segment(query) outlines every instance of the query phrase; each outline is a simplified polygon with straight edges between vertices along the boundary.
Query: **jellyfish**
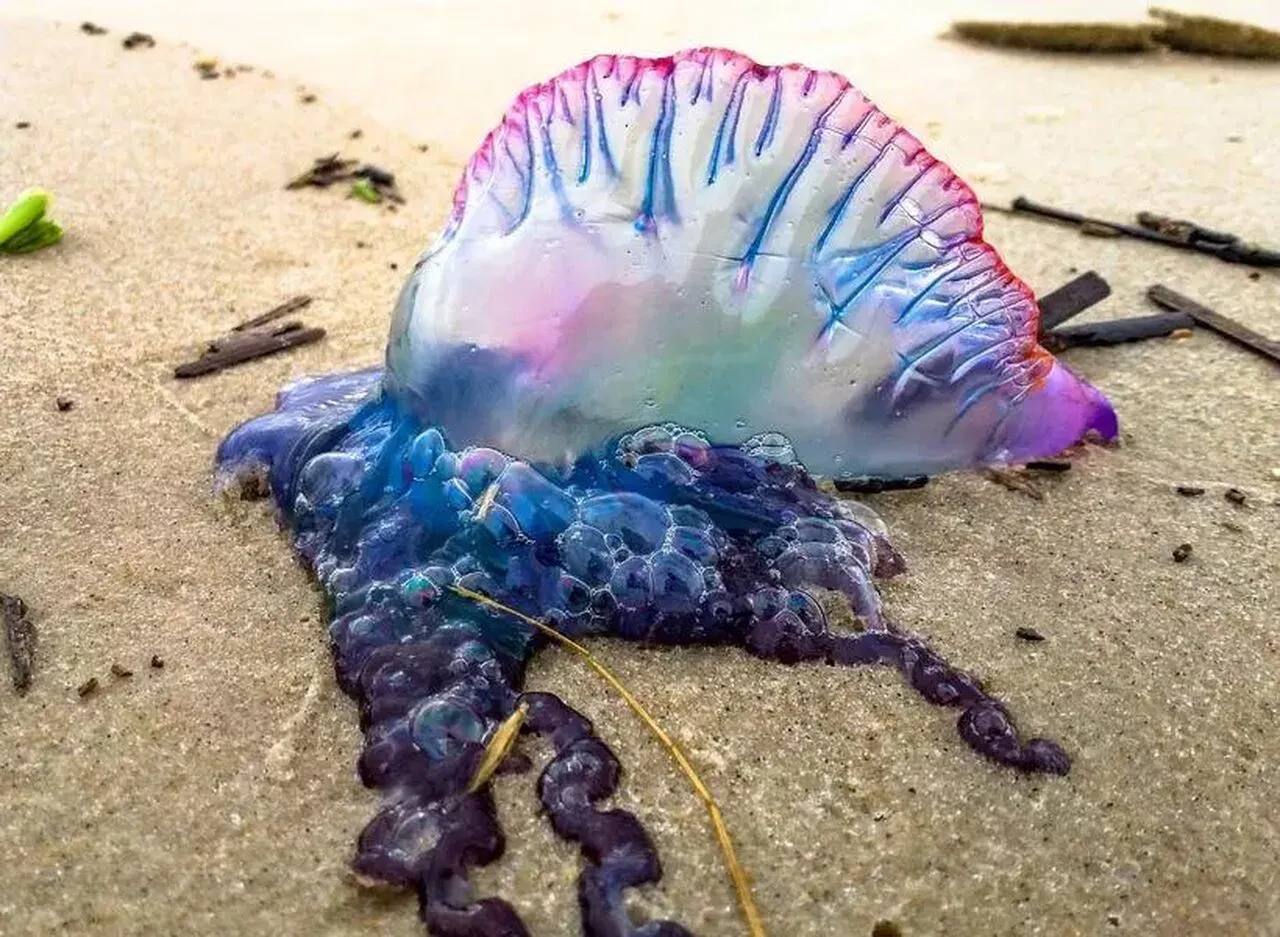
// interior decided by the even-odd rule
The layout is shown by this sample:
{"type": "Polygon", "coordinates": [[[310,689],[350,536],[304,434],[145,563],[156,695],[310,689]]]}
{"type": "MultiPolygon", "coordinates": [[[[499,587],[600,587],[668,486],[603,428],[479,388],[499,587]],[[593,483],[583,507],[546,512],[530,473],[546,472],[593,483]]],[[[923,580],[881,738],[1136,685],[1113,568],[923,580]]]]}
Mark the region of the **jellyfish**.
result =
{"type": "Polygon", "coordinates": [[[364,742],[358,773],[383,799],[357,843],[353,866],[365,878],[416,889],[431,934],[488,937],[528,933],[509,902],[471,895],[467,870],[499,858],[505,845],[488,787],[469,784],[495,731],[519,706],[528,713],[522,731],[549,737],[554,752],[537,779],[537,795],[556,833],[580,846],[579,910],[587,937],[673,937],[690,933],[675,921],[633,921],[625,891],[661,877],[658,853],[637,816],[596,806],[618,786],[621,765],[584,716],[552,694],[521,692],[525,665],[545,640],[530,618],[573,638],[606,634],[647,644],[732,646],[784,664],[893,665],[926,701],[959,711],[958,735],[979,754],[1022,771],[1066,774],[1071,760],[1054,741],[1021,736],[1006,705],[887,615],[874,584],[906,568],[881,522],[869,508],[828,494],[818,480],[847,474],[889,477],[959,471],[1054,456],[1091,434],[1114,439],[1117,419],[1107,399],[1036,343],[1039,312],[1033,295],[983,239],[981,213],[971,189],[840,75],[796,65],[764,66],[727,49],[694,49],[658,59],[602,54],[520,94],[465,167],[446,227],[418,260],[395,305],[383,366],[298,380],[279,392],[274,410],[240,425],[218,447],[215,478],[223,490],[269,494],[301,560],[327,595],[336,680],[358,702],[364,742]],[[816,595],[843,595],[858,628],[832,629],[816,595]],[[468,597],[490,597],[526,619],[468,597]]]}

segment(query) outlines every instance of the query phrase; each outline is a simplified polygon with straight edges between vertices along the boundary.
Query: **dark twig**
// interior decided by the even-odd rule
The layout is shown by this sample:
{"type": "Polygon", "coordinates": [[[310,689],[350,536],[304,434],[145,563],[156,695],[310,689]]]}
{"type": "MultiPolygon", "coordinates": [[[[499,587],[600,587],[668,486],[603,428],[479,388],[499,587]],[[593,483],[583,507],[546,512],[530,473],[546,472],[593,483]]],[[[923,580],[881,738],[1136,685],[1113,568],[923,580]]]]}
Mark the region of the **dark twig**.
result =
{"type": "Polygon", "coordinates": [[[277,336],[302,329],[304,324],[298,320],[291,320],[266,329],[260,329],[244,332],[233,332],[226,336],[208,342],[206,354],[221,351],[241,345],[251,345],[260,340],[263,335],[277,336]]]}
{"type": "Polygon", "coordinates": [[[1090,269],[1069,282],[1038,299],[1041,314],[1040,329],[1042,333],[1054,328],[1110,296],[1111,289],[1107,281],[1090,269]]]}
{"type": "Polygon", "coordinates": [[[1034,460],[1025,464],[1024,468],[1029,471],[1052,473],[1063,473],[1071,470],[1073,463],[1067,459],[1043,459],[1039,460],[1034,460]]]}
{"type": "Polygon", "coordinates": [[[28,616],[25,602],[19,597],[0,593],[0,613],[3,617],[6,648],[10,661],[14,689],[20,695],[25,695],[32,682],[36,636],[35,626],[28,616]]]}
{"type": "Polygon", "coordinates": [[[920,475],[894,478],[882,478],[863,476],[836,478],[831,481],[837,492],[873,494],[888,491],[917,489],[925,486],[930,480],[928,476],[920,475]]]}
{"type": "Polygon", "coordinates": [[[1165,286],[1158,284],[1150,287],[1147,292],[1149,299],[1163,307],[1186,315],[1199,324],[1251,350],[1276,364],[1280,364],[1280,342],[1270,339],[1223,315],[1165,286]]]}
{"type": "Polygon", "coordinates": [[[268,311],[233,326],[230,331],[235,332],[240,332],[256,328],[305,308],[313,301],[312,296],[303,294],[292,298],[268,311]]]}
{"type": "Polygon", "coordinates": [[[280,334],[261,333],[243,333],[244,340],[238,339],[215,351],[207,353],[197,360],[178,365],[173,372],[176,379],[193,378],[320,340],[326,333],[323,328],[313,327],[285,331],[280,334]]]}
{"type": "Polygon", "coordinates": [[[1239,242],[1238,236],[1205,228],[1192,221],[1173,218],[1142,210],[1135,216],[1138,224],[1143,228],[1169,236],[1185,242],[1197,241],[1226,244],[1239,242]]]}
{"type": "Polygon", "coordinates": [[[1108,346],[1154,338],[1165,337],[1180,329],[1192,328],[1196,323],[1189,315],[1178,312],[1110,320],[1058,329],[1043,335],[1040,343],[1048,350],[1056,353],[1073,347],[1108,346]]]}
{"type": "MultiPolygon", "coordinates": [[[[1166,227],[1147,227],[1103,220],[1034,202],[1019,195],[1011,202],[1009,211],[1016,214],[1024,214],[1072,225],[1083,231],[1095,234],[1121,235],[1178,249],[1208,254],[1224,261],[1258,267],[1280,267],[1280,252],[1245,243],[1236,236],[1212,231],[1186,221],[1181,224],[1190,226],[1190,232],[1200,232],[1211,236],[1192,237],[1182,228],[1171,234],[1166,227]]],[[[1162,217],[1143,212],[1143,216],[1149,220],[1162,217]]]]}

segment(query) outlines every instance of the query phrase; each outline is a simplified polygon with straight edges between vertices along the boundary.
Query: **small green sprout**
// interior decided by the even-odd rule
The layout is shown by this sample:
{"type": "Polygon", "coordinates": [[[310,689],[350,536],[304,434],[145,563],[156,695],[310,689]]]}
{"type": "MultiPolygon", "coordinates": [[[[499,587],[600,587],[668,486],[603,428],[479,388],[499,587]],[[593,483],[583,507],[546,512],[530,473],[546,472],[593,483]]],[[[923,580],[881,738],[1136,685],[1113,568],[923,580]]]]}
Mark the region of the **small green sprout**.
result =
{"type": "Polygon", "coordinates": [[[362,177],[355,180],[352,185],[350,191],[352,195],[374,205],[382,200],[382,195],[375,187],[371,180],[367,178],[362,177]]]}
{"type": "Polygon", "coordinates": [[[63,230],[58,224],[44,217],[50,201],[50,195],[42,189],[30,189],[19,196],[0,219],[0,253],[28,253],[55,244],[62,238],[63,230]]]}

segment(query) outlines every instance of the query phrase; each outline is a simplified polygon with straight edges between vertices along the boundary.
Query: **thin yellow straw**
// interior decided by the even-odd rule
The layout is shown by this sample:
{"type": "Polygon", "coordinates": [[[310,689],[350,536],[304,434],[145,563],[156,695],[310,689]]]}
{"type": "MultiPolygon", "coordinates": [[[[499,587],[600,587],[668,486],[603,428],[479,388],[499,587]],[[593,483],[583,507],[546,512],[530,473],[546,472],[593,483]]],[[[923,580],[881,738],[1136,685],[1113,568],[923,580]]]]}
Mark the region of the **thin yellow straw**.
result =
{"type": "Polygon", "coordinates": [[[751,937],[765,937],[762,920],[752,898],[748,878],[738,859],[718,805],[684,753],[643,706],[608,669],[584,647],[550,626],[481,593],[459,586],[449,586],[455,593],[489,607],[515,617],[545,634],[580,657],[611,686],[654,735],[675,761],[706,808],[751,937]]]}
{"type": "Polygon", "coordinates": [[[490,739],[480,762],[475,771],[472,779],[465,791],[469,795],[478,791],[488,782],[514,745],[527,715],[529,708],[527,702],[521,701],[513,711],[497,728],[490,739]]]}

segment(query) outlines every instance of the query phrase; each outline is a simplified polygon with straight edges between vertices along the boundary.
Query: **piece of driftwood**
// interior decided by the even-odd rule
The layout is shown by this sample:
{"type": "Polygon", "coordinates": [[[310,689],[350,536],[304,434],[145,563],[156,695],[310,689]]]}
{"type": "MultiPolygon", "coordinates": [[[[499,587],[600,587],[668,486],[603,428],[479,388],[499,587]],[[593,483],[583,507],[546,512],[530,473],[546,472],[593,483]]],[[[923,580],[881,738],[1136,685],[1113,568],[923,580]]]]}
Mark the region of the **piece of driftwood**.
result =
{"type": "Polygon", "coordinates": [[[225,336],[212,340],[207,344],[205,354],[222,351],[241,345],[250,345],[260,340],[262,335],[277,336],[302,329],[304,324],[298,320],[292,320],[273,325],[269,328],[262,328],[244,332],[233,332],[225,336]]]}
{"type": "Polygon", "coordinates": [[[1270,339],[1188,297],[1160,284],[1149,287],[1147,296],[1158,305],[1189,317],[1196,323],[1229,339],[1280,366],[1280,341],[1270,339]]]}
{"type": "Polygon", "coordinates": [[[1189,316],[1179,311],[1152,315],[1110,320],[1062,328],[1047,333],[1039,340],[1045,348],[1056,353],[1074,347],[1100,347],[1169,336],[1176,331],[1193,327],[1196,322],[1189,316]]]}
{"type": "Polygon", "coordinates": [[[843,493],[856,493],[873,494],[888,491],[918,489],[928,484],[930,480],[929,476],[919,475],[894,478],[880,478],[868,476],[845,477],[832,479],[832,484],[837,491],[843,493]]]}
{"type": "Polygon", "coordinates": [[[24,695],[31,685],[34,669],[34,657],[37,634],[35,626],[28,615],[28,610],[24,601],[16,596],[0,593],[0,614],[3,618],[5,646],[10,662],[13,686],[18,695],[24,695]]]}
{"type": "Polygon", "coordinates": [[[1073,463],[1068,459],[1042,459],[1038,460],[1034,460],[1025,464],[1024,468],[1029,471],[1052,473],[1063,473],[1071,470],[1073,463]]]}
{"type": "Polygon", "coordinates": [[[310,305],[313,299],[310,295],[303,294],[292,298],[261,314],[239,323],[231,328],[230,332],[241,332],[259,327],[303,309],[310,305]]]}
{"type": "Polygon", "coordinates": [[[312,327],[295,329],[276,334],[265,332],[242,333],[245,337],[206,354],[196,360],[179,365],[174,370],[174,378],[187,379],[215,372],[242,363],[275,354],[323,339],[326,333],[323,328],[312,327]]]}
{"type": "Polygon", "coordinates": [[[1154,224],[1153,219],[1169,222],[1176,221],[1147,212],[1139,213],[1151,226],[1145,226],[1141,223],[1133,225],[1090,217],[1080,213],[1035,202],[1023,196],[1014,198],[1007,209],[992,205],[984,206],[1070,225],[1085,233],[1110,236],[1123,236],[1178,249],[1206,254],[1227,262],[1258,267],[1280,267],[1280,252],[1248,243],[1236,236],[1203,228],[1190,222],[1178,222],[1182,225],[1190,226],[1190,233],[1199,232],[1202,236],[1196,237],[1181,228],[1172,229],[1167,225],[1154,224]]]}
{"type": "Polygon", "coordinates": [[[1111,289],[1107,281],[1091,269],[1037,300],[1041,312],[1040,329],[1042,333],[1056,327],[1110,296],[1111,289]]]}
{"type": "Polygon", "coordinates": [[[1153,38],[1160,44],[1182,52],[1237,58],[1280,60],[1280,33],[1249,24],[1204,15],[1187,15],[1163,8],[1154,7],[1149,10],[1149,16],[1161,22],[1153,38]]]}
{"type": "Polygon", "coordinates": [[[1183,14],[1157,6],[1148,10],[1151,21],[1139,23],[1073,22],[962,21],[952,23],[950,35],[971,42],[990,46],[1059,53],[1096,54],[1149,53],[1165,49],[1188,53],[1250,59],[1280,59],[1280,33],[1249,24],[1208,16],[1183,14]]]}
{"type": "Polygon", "coordinates": [[[1047,22],[958,21],[951,25],[952,35],[968,41],[987,45],[1036,51],[1105,54],[1119,54],[1151,51],[1158,48],[1155,37],[1160,27],[1153,23],[1047,22]]]}

